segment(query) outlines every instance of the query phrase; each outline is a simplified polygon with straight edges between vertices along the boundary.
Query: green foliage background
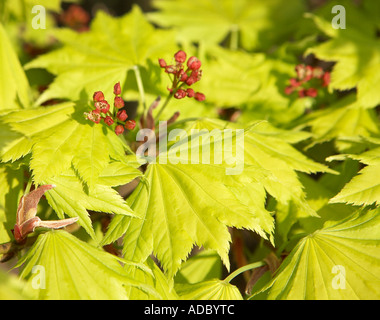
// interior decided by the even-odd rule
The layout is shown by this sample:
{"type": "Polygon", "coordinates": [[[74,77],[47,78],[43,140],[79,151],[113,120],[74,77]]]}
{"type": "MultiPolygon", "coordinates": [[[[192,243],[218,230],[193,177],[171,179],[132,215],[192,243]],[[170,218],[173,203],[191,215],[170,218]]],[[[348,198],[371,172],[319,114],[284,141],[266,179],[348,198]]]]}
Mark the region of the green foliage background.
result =
{"type": "Polygon", "coordinates": [[[116,5],[92,7],[88,29],[81,32],[66,25],[58,18],[70,4],[62,1],[0,0],[0,259],[11,258],[5,249],[12,245],[14,258],[0,266],[0,299],[380,299],[380,146],[379,118],[380,92],[380,6],[377,1],[235,0],[156,0],[129,7],[127,12],[119,12],[116,5]],[[159,57],[169,62],[180,48],[202,60],[203,78],[193,87],[207,95],[202,103],[193,99],[171,100],[159,119],[166,120],[179,110],[181,118],[170,127],[183,129],[190,133],[192,129],[244,129],[244,172],[240,175],[224,175],[230,164],[147,164],[142,168],[135,158],[135,132],[119,137],[108,126],[89,123],[82,114],[91,110],[92,93],[101,90],[110,100],[115,82],[120,81],[128,115],[138,121],[157,96],[167,97],[168,78],[158,65],[159,57]],[[15,223],[18,202],[29,180],[33,185],[55,184],[38,206],[38,215],[45,220],[78,217],[78,225],[64,230],[35,230],[24,247],[15,245],[11,230],[15,223]],[[302,63],[318,66],[332,73],[328,88],[320,88],[316,98],[284,94],[290,79],[296,77],[295,66],[302,63]],[[31,8],[36,4],[45,6],[47,13],[47,29],[33,29],[31,8]],[[342,4],[346,11],[346,29],[333,29],[331,7],[342,4]],[[46,288],[37,290],[35,266],[44,266],[46,288]],[[336,265],[345,267],[344,287],[334,287],[336,265]]]}

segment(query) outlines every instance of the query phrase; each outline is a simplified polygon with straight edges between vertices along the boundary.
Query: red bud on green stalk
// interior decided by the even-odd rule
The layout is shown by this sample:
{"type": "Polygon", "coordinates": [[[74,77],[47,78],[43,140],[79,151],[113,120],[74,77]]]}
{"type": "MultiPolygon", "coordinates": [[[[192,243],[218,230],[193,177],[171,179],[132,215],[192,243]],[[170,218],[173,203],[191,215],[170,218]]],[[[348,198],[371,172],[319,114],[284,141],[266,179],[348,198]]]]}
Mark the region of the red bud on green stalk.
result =
{"type": "Polygon", "coordinates": [[[135,120],[128,120],[125,125],[125,128],[129,130],[133,130],[135,128],[136,124],[135,120]]]}
{"type": "Polygon", "coordinates": [[[178,99],[182,99],[182,98],[186,97],[187,94],[185,90],[181,89],[180,89],[174,94],[174,98],[178,99]]]}
{"type": "Polygon", "coordinates": [[[192,88],[188,88],[186,91],[188,97],[190,98],[194,97],[195,93],[193,89],[192,88]]]}
{"type": "Polygon", "coordinates": [[[94,105],[96,109],[103,113],[107,113],[110,107],[110,106],[107,101],[103,99],[104,100],[96,101],[94,105]]]}
{"type": "Polygon", "coordinates": [[[106,116],[104,120],[105,123],[109,126],[111,126],[114,122],[115,121],[111,118],[113,117],[107,116],[106,116]]]}
{"type": "Polygon", "coordinates": [[[325,72],[323,76],[322,77],[322,81],[323,81],[322,85],[323,87],[327,87],[329,84],[331,80],[331,76],[330,72],[325,72]]]}
{"type": "Polygon", "coordinates": [[[122,98],[118,96],[117,95],[114,99],[114,106],[118,109],[120,109],[124,107],[124,102],[122,98]]]}
{"type": "Polygon", "coordinates": [[[174,57],[176,61],[176,62],[180,63],[184,63],[186,60],[186,53],[182,50],[178,51],[174,56],[174,57]]]}
{"type": "Polygon", "coordinates": [[[167,66],[165,68],[165,72],[169,73],[170,74],[175,74],[176,72],[176,68],[172,65],[167,66]]]}
{"type": "Polygon", "coordinates": [[[201,66],[201,62],[197,57],[193,56],[189,58],[187,64],[188,68],[192,70],[198,70],[201,66]]]}
{"type": "Polygon", "coordinates": [[[315,98],[316,96],[317,98],[318,93],[317,89],[313,88],[310,88],[306,90],[305,95],[311,97],[315,98]]]}
{"type": "Polygon", "coordinates": [[[102,112],[98,109],[94,109],[96,110],[93,110],[89,113],[84,113],[87,119],[97,124],[100,123],[101,117],[100,112],[102,112]]]}
{"type": "Polygon", "coordinates": [[[117,125],[115,129],[115,133],[118,135],[122,134],[124,131],[124,127],[121,125],[117,125]]]}
{"type": "Polygon", "coordinates": [[[114,86],[114,94],[116,95],[120,95],[121,93],[121,89],[120,82],[117,82],[114,86]]]}
{"type": "Polygon", "coordinates": [[[196,94],[195,92],[194,98],[198,101],[204,101],[205,99],[205,95],[203,93],[197,92],[196,94]]]}
{"type": "Polygon", "coordinates": [[[117,117],[120,121],[125,121],[128,117],[128,116],[125,110],[120,110],[119,112],[118,110],[117,117]]]}
{"type": "Polygon", "coordinates": [[[159,64],[161,68],[165,68],[167,65],[166,61],[163,59],[159,59],[159,64]]]}
{"type": "Polygon", "coordinates": [[[290,95],[294,90],[294,87],[291,86],[287,86],[284,91],[286,95],[290,95]]]}
{"type": "Polygon", "coordinates": [[[104,95],[102,91],[96,91],[93,95],[93,101],[96,101],[94,102],[104,100],[104,95]]]}

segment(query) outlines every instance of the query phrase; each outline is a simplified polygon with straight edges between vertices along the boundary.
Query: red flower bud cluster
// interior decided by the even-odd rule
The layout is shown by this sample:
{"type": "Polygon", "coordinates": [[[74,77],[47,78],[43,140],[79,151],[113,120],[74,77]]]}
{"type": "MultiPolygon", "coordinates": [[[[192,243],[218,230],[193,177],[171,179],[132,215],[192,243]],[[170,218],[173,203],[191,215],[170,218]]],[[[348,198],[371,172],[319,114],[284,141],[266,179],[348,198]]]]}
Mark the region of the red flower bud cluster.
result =
{"type": "Polygon", "coordinates": [[[72,4],[68,9],[61,14],[58,18],[63,25],[75,30],[79,32],[87,31],[89,29],[88,25],[90,21],[90,14],[81,7],[75,4],[72,4]]]}
{"type": "Polygon", "coordinates": [[[183,50],[179,50],[174,56],[175,64],[168,65],[164,59],[159,59],[159,64],[161,68],[165,69],[165,72],[174,76],[173,78],[172,87],[168,89],[173,96],[177,99],[182,99],[186,97],[193,98],[199,101],[205,100],[205,94],[198,92],[195,93],[193,89],[190,88],[184,89],[184,85],[188,87],[201,80],[202,74],[201,65],[201,61],[197,57],[193,56],[188,59],[186,65],[187,54],[183,50]]]}
{"type": "Polygon", "coordinates": [[[104,95],[102,91],[96,91],[93,95],[93,100],[95,109],[89,113],[85,113],[86,118],[91,121],[97,124],[103,119],[105,123],[109,126],[116,125],[114,130],[117,135],[119,135],[123,133],[125,129],[132,130],[135,128],[136,124],[135,120],[127,120],[128,116],[125,110],[121,110],[124,106],[124,102],[120,95],[121,95],[121,90],[120,81],[114,85],[114,111],[112,114],[110,111],[110,107],[109,103],[105,99],[104,95]]]}
{"type": "Polygon", "coordinates": [[[298,92],[298,96],[302,98],[305,97],[311,97],[315,98],[318,94],[318,89],[313,86],[317,86],[327,87],[330,82],[330,72],[326,71],[319,67],[313,67],[309,65],[299,64],[294,68],[297,74],[297,78],[290,78],[290,85],[285,88],[285,94],[289,95],[294,92],[298,92]]]}

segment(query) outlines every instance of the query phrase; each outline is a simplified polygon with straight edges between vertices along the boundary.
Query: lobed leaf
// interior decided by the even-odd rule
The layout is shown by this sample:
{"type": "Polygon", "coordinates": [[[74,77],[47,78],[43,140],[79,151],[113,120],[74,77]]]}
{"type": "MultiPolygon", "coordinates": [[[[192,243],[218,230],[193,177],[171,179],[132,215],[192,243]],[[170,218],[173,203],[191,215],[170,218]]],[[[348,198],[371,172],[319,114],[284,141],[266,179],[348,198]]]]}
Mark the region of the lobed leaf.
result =
{"type": "Polygon", "coordinates": [[[13,238],[11,231],[16,223],[16,216],[19,200],[22,194],[24,186],[24,178],[22,169],[18,170],[13,170],[9,167],[1,163],[0,168],[0,237],[0,244],[3,243],[10,242],[13,238]]]}
{"type": "Polygon", "coordinates": [[[46,197],[49,203],[62,220],[65,214],[71,217],[79,217],[78,222],[89,234],[92,238],[96,238],[93,230],[92,223],[87,210],[117,214],[121,215],[136,216],[131,209],[116,191],[109,186],[101,184],[96,184],[90,189],[86,191],[81,181],[75,174],[73,170],[70,170],[58,176],[44,180],[44,184],[54,184],[56,187],[46,193],[46,197]]]}
{"type": "MultiPolygon", "coordinates": [[[[306,54],[312,53],[322,60],[336,62],[331,75],[331,79],[330,88],[343,91],[357,87],[357,94],[358,104],[364,108],[375,108],[380,102],[380,95],[375,84],[380,81],[379,75],[376,70],[380,63],[380,42],[375,36],[375,27],[370,30],[361,28],[354,24],[347,23],[347,29],[333,29],[332,24],[320,17],[316,16],[311,16],[314,21],[320,30],[331,38],[329,40],[317,46],[308,49],[306,54]]],[[[366,16],[362,15],[360,20],[367,21],[366,16]]]]}
{"type": "Polygon", "coordinates": [[[368,299],[377,299],[380,293],[380,278],[377,270],[380,262],[379,229],[380,215],[378,209],[365,212],[360,210],[346,218],[337,222],[326,222],[323,228],[318,230],[302,239],[283,262],[272,281],[263,290],[269,299],[335,300],[368,299]]]}
{"type": "Polygon", "coordinates": [[[192,1],[191,7],[185,0],[178,1],[168,0],[156,0],[153,4],[158,10],[149,14],[149,19],[163,27],[174,27],[178,34],[178,38],[183,41],[198,42],[203,42],[217,44],[221,42],[233,33],[238,33],[238,44],[241,43],[242,47],[249,50],[260,48],[267,48],[271,45],[281,40],[292,32],[296,26],[294,22],[294,18],[299,16],[304,9],[303,1],[293,0],[284,5],[282,1],[272,0],[264,2],[248,0],[230,1],[225,0],[216,2],[209,0],[205,1],[201,0],[192,1]]]}
{"type": "Polygon", "coordinates": [[[76,300],[83,299],[87,300],[110,299],[127,299],[128,297],[126,289],[132,286],[148,292],[154,292],[153,288],[137,280],[135,280],[128,275],[120,264],[117,257],[79,240],[74,236],[64,231],[53,230],[40,235],[32,247],[22,259],[18,262],[17,266],[22,266],[20,277],[29,281],[26,288],[34,288],[38,293],[38,299],[48,299],[61,300],[72,299],[76,300]]]}
{"type": "Polygon", "coordinates": [[[148,22],[138,6],[134,6],[130,13],[118,18],[109,15],[102,11],[98,11],[87,33],[78,33],[66,29],[55,32],[55,36],[62,42],[63,47],[39,57],[26,65],[26,69],[37,68],[44,68],[57,76],[54,81],[49,87],[39,98],[35,104],[39,104],[52,98],[68,98],[75,100],[79,98],[83,89],[88,96],[92,96],[94,91],[102,90],[106,96],[112,96],[113,84],[120,81],[121,86],[124,86],[128,70],[132,70],[136,66],[146,66],[149,58],[155,61],[166,52],[175,50],[170,31],[157,30],[148,22]]]}
{"type": "Polygon", "coordinates": [[[351,155],[350,157],[360,160],[363,163],[368,165],[360,170],[358,174],[349,181],[338,194],[337,194],[329,201],[332,203],[342,203],[342,202],[354,205],[370,205],[374,204],[376,207],[380,202],[380,183],[378,179],[380,172],[380,148],[376,148],[359,155],[351,155]]]}
{"type": "Polygon", "coordinates": [[[6,32],[2,24],[0,22],[0,40],[1,38],[0,47],[0,77],[2,80],[0,83],[0,111],[9,110],[20,109],[20,107],[27,108],[31,105],[31,94],[29,84],[27,78],[6,32]]]}
{"type": "MultiPolygon", "coordinates": [[[[124,253],[127,259],[143,263],[150,253],[154,253],[170,278],[174,275],[194,245],[215,250],[220,256],[225,265],[229,266],[228,254],[230,237],[227,226],[253,230],[263,237],[272,241],[273,219],[270,213],[265,209],[266,190],[279,200],[286,203],[292,200],[297,201],[297,205],[302,208],[307,216],[316,214],[306,202],[302,188],[295,171],[313,172],[324,171],[333,172],[326,167],[308,159],[274,134],[275,130],[259,124],[244,132],[244,169],[241,174],[233,175],[225,174],[234,164],[228,163],[226,158],[221,164],[214,164],[214,160],[222,152],[213,148],[214,144],[223,140],[223,136],[213,139],[209,149],[203,147],[211,136],[210,130],[226,128],[227,123],[217,120],[204,119],[190,123],[186,127],[187,133],[194,129],[207,129],[201,140],[199,135],[192,136],[188,144],[187,138],[169,145],[169,151],[160,154],[156,162],[148,165],[143,180],[128,199],[128,204],[142,219],[137,219],[126,217],[115,217],[111,223],[102,244],[113,242],[124,235],[124,253]],[[186,162],[190,152],[202,146],[199,156],[210,155],[210,164],[186,162]]],[[[238,143],[235,138],[233,148],[238,143]]]]}

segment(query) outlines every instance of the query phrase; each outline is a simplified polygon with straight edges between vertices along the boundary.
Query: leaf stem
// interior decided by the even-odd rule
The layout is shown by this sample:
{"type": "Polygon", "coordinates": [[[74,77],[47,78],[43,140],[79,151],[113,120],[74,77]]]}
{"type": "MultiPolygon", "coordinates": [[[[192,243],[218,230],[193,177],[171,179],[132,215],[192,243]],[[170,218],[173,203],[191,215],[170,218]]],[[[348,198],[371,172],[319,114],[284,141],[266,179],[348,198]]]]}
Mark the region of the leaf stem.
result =
{"type": "MultiPolygon", "coordinates": [[[[172,90],[170,94],[167,97],[163,105],[157,114],[155,118],[157,119],[156,122],[157,123],[159,122],[159,118],[163,111],[170,101],[172,97],[180,88],[186,84],[184,83],[183,83],[178,86],[178,79],[175,77],[173,81],[172,90]]],[[[186,71],[187,72],[189,69],[186,70],[186,71]]]]}
{"type": "Polygon", "coordinates": [[[265,265],[265,263],[264,261],[260,261],[258,262],[252,263],[242,267],[236,270],[229,275],[224,279],[224,282],[228,283],[237,276],[242,273],[249,270],[253,269],[258,268],[265,265]]]}
{"type": "Polygon", "coordinates": [[[142,80],[139,68],[136,64],[133,68],[135,75],[139,92],[142,105],[143,105],[143,112],[145,115],[146,109],[145,93],[142,80]]]}
{"type": "Polygon", "coordinates": [[[171,99],[173,95],[173,93],[170,93],[167,97],[164,103],[161,108],[158,112],[155,118],[157,119],[157,123],[159,121],[159,117],[160,117],[166,106],[167,106],[171,99]]]}
{"type": "Polygon", "coordinates": [[[33,182],[32,175],[30,175],[27,185],[24,192],[24,195],[27,195],[29,192],[31,188],[33,182]]]}

